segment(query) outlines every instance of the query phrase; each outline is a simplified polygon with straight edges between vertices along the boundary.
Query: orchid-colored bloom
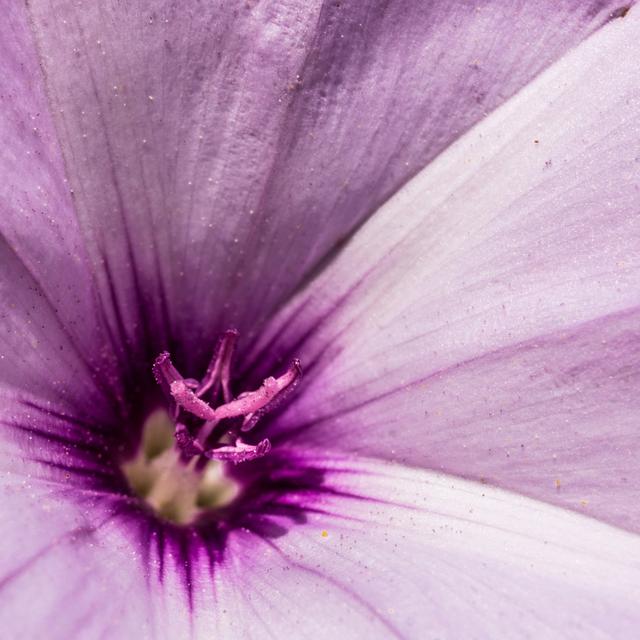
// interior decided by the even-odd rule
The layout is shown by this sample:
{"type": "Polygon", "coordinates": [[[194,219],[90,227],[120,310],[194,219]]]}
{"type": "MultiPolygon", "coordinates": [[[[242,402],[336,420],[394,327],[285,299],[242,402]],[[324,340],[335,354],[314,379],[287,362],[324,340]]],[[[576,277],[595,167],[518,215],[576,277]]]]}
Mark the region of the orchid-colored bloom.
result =
{"type": "Polygon", "coordinates": [[[286,0],[272,2],[4,0],[0,28],[2,75],[0,250],[0,636],[10,639],[113,638],[633,638],[640,627],[640,476],[640,12],[606,0],[329,2],[286,0]]]}

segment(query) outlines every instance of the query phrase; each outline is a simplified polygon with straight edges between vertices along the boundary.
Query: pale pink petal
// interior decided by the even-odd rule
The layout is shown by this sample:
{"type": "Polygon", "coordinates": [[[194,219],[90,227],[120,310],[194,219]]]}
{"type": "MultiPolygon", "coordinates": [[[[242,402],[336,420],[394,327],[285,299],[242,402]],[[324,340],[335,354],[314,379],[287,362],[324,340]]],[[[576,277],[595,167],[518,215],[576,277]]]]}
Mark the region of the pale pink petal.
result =
{"type": "MultiPolygon", "coordinates": [[[[72,510],[37,483],[3,489],[3,505],[18,506],[14,522],[23,526],[20,538],[14,525],[7,530],[17,544],[14,556],[1,559],[0,620],[5,635],[12,638],[143,637],[174,639],[207,637],[260,639],[286,637],[294,633],[296,638],[471,638],[632,638],[640,622],[637,604],[640,593],[640,544],[636,536],[588,518],[489,487],[430,472],[412,470],[385,463],[352,460],[309,452],[298,454],[324,473],[322,489],[313,499],[299,495],[308,510],[294,519],[283,509],[264,516],[260,529],[248,527],[230,531],[223,556],[207,550],[195,532],[183,547],[160,544],[160,538],[133,535],[140,532],[112,503],[110,515],[100,501],[86,498],[82,509],[72,510]],[[50,536],[37,541],[32,530],[44,531],[33,516],[51,520],[50,536]],[[11,615],[17,611],[30,611],[28,617],[11,615]]],[[[70,490],[66,498],[81,499],[70,490]]],[[[0,531],[7,536],[6,520],[0,531]]]]}
{"type": "Polygon", "coordinates": [[[302,389],[277,425],[282,437],[380,456],[490,482],[638,530],[640,515],[635,503],[640,449],[639,321],[640,317],[640,67],[640,15],[635,9],[591,38],[447,151],[377,213],[330,266],[281,315],[262,347],[283,345],[282,357],[298,356],[306,373],[302,389]]]}

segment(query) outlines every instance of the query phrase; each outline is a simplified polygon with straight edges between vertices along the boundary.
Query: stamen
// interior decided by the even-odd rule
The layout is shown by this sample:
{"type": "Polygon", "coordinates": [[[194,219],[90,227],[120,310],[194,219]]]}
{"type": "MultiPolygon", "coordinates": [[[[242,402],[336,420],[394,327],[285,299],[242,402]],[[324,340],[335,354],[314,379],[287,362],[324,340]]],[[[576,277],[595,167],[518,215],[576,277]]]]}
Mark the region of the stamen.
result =
{"type": "Polygon", "coordinates": [[[263,456],[270,451],[271,445],[268,439],[263,439],[257,446],[249,445],[237,440],[234,446],[224,446],[207,450],[204,455],[208,458],[232,462],[236,464],[252,460],[263,456]]]}
{"type": "Polygon", "coordinates": [[[187,457],[191,457],[204,454],[204,447],[195,439],[190,435],[186,426],[181,423],[177,423],[175,429],[175,440],[182,453],[187,457]]]}
{"type": "Polygon", "coordinates": [[[295,359],[287,372],[283,377],[288,376],[289,382],[265,405],[256,411],[247,414],[240,430],[246,432],[254,428],[258,422],[263,416],[272,411],[282,404],[285,399],[291,394],[298,385],[302,372],[299,360],[295,359]]]}
{"type": "Polygon", "coordinates": [[[252,414],[265,407],[279,394],[297,381],[301,374],[301,370],[299,361],[295,360],[286,372],[278,378],[269,377],[265,379],[261,387],[255,391],[241,394],[237,399],[220,406],[215,411],[215,415],[217,419],[241,416],[242,415],[252,414]]]}
{"type": "Polygon", "coordinates": [[[251,460],[266,454],[272,446],[266,438],[256,445],[245,444],[238,437],[238,430],[246,432],[252,429],[265,414],[279,406],[298,384],[301,376],[301,368],[298,360],[294,360],[285,373],[278,377],[267,377],[258,389],[243,393],[234,399],[230,391],[231,363],[239,332],[229,329],[220,340],[202,381],[184,378],[173,365],[167,351],[160,354],[153,366],[154,376],[172,405],[175,424],[175,442],[182,455],[188,458],[199,456],[236,463],[251,460]],[[231,424],[211,447],[205,445],[221,421],[244,416],[241,426],[231,424]],[[224,404],[214,407],[221,388],[224,404]],[[193,416],[205,421],[198,429],[193,423],[193,416]],[[186,411],[192,418],[178,420],[181,410],[186,411]],[[207,394],[214,406],[202,398],[207,394]]]}
{"type": "Polygon", "coordinates": [[[170,392],[175,401],[186,410],[198,417],[204,420],[213,420],[217,418],[216,413],[207,403],[198,398],[192,390],[190,390],[183,380],[176,380],[170,384],[170,392]]]}
{"type": "MultiPolygon", "coordinates": [[[[199,455],[203,455],[208,458],[237,463],[249,461],[255,459],[264,455],[270,451],[271,445],[269,439],[264,439],[257,445],[249,445],[237,439],[234,445],[225,445],[211,448],[206,450],[199,440],[192,437],[184,424],[179,423],[176,427],[175,434],[176,442],[183,454],[189,457],[199,455]]],[[[201,438],[203,442],[207,438],[201,438]]]]}
{"type": "Polygon", "coordinates": [[[253,421],[254,414],[261,409],[265,408],[282,392],[298,381],[301,374],[300,362],[295,360],[285,374],[278,378],[270,377],[266,379],[258,390],[241,394],[238,398],[220,406],[215,409],[199,398],[187,385],[184,379],[174,380],[169,386],[171,395],[175,401],[187,411],[202,419],[210,421],[246,415],[250,415],[251,427],[242,426],[244,431],[249,430],[258,420],[253,421]]]}
{"type": "Polygon", "coordinates": [[[162,352],[156,359],[152,368],[155,380],[159,384],[164,395],[170,402],[172,413],[176,413],[176,409],[173,397],[171,393],[171,384],[177,380],[184,380],[181,375],[173,365],[168,352],[162,352]]]}
{"type": "Polygon", "coordinates": [[[218,393],[220,384],[222,385],[224,403],[231,401],[232,396],[230,390],[230,371],[232,358],[236,343],[239,333],[233,329],[227,330],[219,341],[204,378],[196,390],[196,396],[201,397],[213,386],[212,394],[214,401],[218,393]]]}

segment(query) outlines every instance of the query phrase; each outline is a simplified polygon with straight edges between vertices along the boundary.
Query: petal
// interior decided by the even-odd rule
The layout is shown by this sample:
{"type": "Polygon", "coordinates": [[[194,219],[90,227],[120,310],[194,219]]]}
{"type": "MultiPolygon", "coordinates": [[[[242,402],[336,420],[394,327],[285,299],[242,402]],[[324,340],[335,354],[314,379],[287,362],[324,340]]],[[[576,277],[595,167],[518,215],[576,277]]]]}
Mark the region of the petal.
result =
{"type": "Polygon", "coordinates": [[[289,437],[396,459],[494,483],[560,505],[581,509],[587,500],[591,514],[638,531],[640,520],[633,496],[640,442],[637,424],[639,413],[638,320],[640,316],[640,234],[638,160],[640,97],[640,75],[635,60],[640,51],[640,13],[635,10],[588,40],[445,153],[375,215],[337,259],[282,314],[263,344],[273,340],[300,358],[307,382],[277,425],[289,437]]]}
{"type": "MultiPolygon", "coordinates": [[[[49,551],[33,557],[32,530],[43,532],[42,523],[34,522],[17,557],[3,559],[0,620],[7,636],[18,637],[72,637],[82,628],[84,637],[148,635],[158,638],[209,637],[282,638],[295,627],[296,637],[317,639],[344,636],[356,638],[477,637],[596,638],[631,637],[640,620],[636,605],[640,592],[640,544],[636,536],[582,516],[498,490],[434,473],[407,469],[389,464],[307,453],[306,463],[324,471],[324,492],[308,506],[307,516],[294,523],[284,515],[270,515],[271,527],[260,534],[244,528],[231,532],[224,553],[211,564],[217,550],[193,546],[186,556],[177,548],[165,548],[161,555],[153,542],[145,549],[116,516],[109,520],[84,507],[84,513],[93,513],[83,536],[76,532],[72,545],[61,541],[55,510],[49,551]],[[6,567],[22,567],[7,580],[6,567]]],[[[47,506],[47,495],[36,488],[37,505],[47,506]]],[[[19,510],[10,526],[28,522],[19,510]]],[[[25,490],[19,503],[29,498],[25,490]]]]}
{"type": "Polygon", "coordinates": [[[399,4],[298,2],[250,3],[139,3],[87,8],[70,1],[29,3],[77,211],[89,243],[102,295],[114,326],[119,317],[127,337],[138,342],[141,330],[166,347],[172,337],[192,359],[207,360],[205,345],[231,323],[246,333],[283,299],[320,258],[406,180],[461,133],[567,49],[616,14],[614,2],[545,1],[540,3],[497,3],[492,6],[443,2],[399,4]]]}
{"type": "Polygon", "coordinates": [[[145,593],[146,585],[143,571],[131,571],[132,564],[138,562],[138,550],[127,536],[127,530],[105,509],[87,508],[87,503],[96,500],[89,492],[75,494],[72,500],[60,498],[65,489],[58,485],[29,480],[18,480],[3,472],[0,482],[1,507],[0,530],[3,551],[0,562],[0,622],[5,636],[18,640],[45,637],[53,639],[74,638],[134,637],[151,637],[149,602],[140,595],[145,593]]]}
{"type": "Polygon", "coordinates": [[[32,35],[20,3],[8,3],[0,30],[0,56],[4,63],[2,101],[0,170],[3,177],[0,187],[0,298],[2,302],[0,325],[0,388],[11,393],[28,392],[57,405],[72,404],[81,397],[95,409],[104,399],[105,389],[113,387],[113,350],[105,333],[82,236],[76,219],[62,159],[49,113],[38,60],[34,53],[32,35]],[[104,388],[101,394],[96,392],[96,386],[104,388]]]}
{"type": "MultiPolygon", "coordinates": [[[[328,460],[320,454],[316,463],[325,470],[327,495],[303,524],[291,527],[288,533],[258,542],[244,531],[232,536],[220,583],[232,600],[227,571],[243,582],[242,593],[235,593],[235,609],[231,609],[230,622],[238,620],[242,611],[252,607],[258,636],[284,637],[293,624],[300,637],[333,638],[343,635],[359,638],[486,638],[533,637],[540,638],[627,637],[640,621],[635,602],[640,590],[640,542],[638,537],[581,516],[498,490],[450,477],[372,461],[328,460]]],[[[230,624],[222,629],[232,638],[243,626],[230,624]]]]}

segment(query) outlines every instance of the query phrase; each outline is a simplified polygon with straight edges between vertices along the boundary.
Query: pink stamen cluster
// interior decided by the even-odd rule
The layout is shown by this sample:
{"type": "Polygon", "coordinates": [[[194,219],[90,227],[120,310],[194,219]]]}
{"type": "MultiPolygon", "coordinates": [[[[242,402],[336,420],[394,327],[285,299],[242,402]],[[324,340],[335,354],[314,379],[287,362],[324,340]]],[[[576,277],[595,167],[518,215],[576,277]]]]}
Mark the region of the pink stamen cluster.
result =
{"type": "Polygon", "coordinates": [[[172,408],[172,417],[176,426],[175,433],[176,443],[186,457],[202,455],[208,458],[238,463],[264,456],[272,447],[268,439],[264,439],[254,446],[241,441],[240,434],[252,430],[263,416],[277,407],[297,385],[301,376],[300,361],[294,360],[284,374],[276,378],[267,377],[257,390],[242,393],[234,399],[230,390],[231,362],[239,332],[229,329],[220,339],[216,349],[202,381],[184,378],[172,364],[169,353],[165,352],[159,355],[153,366],[154,376],[172,408]],[[204,421],[198,426],[190,429],[185,423],[185,413],[204,421]],[[241,417],[242,421],[229,421],[228,419],[241,417]],[[215,406],[222,395],[222,403],[215,406]]]}

